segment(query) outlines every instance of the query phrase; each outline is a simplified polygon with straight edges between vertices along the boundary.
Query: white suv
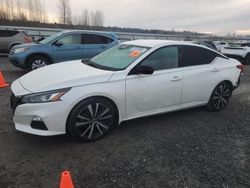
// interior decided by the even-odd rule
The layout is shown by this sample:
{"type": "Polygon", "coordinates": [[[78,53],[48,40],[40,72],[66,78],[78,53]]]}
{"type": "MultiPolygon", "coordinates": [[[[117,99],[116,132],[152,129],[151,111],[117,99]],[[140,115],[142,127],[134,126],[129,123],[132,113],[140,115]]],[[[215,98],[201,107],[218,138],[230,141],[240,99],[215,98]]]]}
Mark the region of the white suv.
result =
{"type": "Polygon", "coordinates": [[[229,57],[234,58],[239,60],[247,65],[249,65],[250,63],[250,43],[244,43],[240,44],[231,44],[230,46],[224,47],[221,49],[221,52],[225,55],[229,57]]]}
{"type": "Polygon", "coordinates": [[[8,53],[13,46],[24,43],[32,43],[33,41],[34,40],[23,31],[14,30],[10,30],[4,29],[5,30],[0,30],[0,52],[4,53],[8,53]]]}

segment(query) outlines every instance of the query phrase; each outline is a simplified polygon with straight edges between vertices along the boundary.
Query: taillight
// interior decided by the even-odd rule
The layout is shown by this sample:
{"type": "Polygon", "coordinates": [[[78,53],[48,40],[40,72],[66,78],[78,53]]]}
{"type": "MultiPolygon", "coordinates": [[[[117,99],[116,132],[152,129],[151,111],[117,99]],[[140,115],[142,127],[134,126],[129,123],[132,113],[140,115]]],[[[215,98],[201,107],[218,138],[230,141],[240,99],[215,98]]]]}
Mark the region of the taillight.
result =
{"type": "Polygon", "coordinates": [[[26,37],[28,36],[24,37],[24,42],[27,43],[32,43],[33,41],[31,37],[26,37]]]}
{"type": "Polygon", "coordinates": [[[244,73],[245,65],[241,64],[239,65],[235,66],[242,71],[240,72],[243,73],[244,73]]]}

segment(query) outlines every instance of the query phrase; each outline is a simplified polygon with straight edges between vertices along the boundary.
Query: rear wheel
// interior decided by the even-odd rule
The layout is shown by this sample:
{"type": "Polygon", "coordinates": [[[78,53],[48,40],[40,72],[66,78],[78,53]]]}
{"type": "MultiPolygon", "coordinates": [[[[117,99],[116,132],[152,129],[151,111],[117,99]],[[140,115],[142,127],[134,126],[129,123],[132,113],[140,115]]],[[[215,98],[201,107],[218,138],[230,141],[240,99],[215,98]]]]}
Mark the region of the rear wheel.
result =
{"type": "Polygon", "coordinates": [[[105,136],[111,129],[116,123],[115,112],[115,108],[114,110],[113,104],[108,101],[101,98],[91,98],[83,101],[76,105],[72,111],[71,112],[68,119],[67,127],[73,137],[81,141],[89,142],[97,140],[105,136]]]}
{"type": "Polygon", "coordinates": [[[50,64],[50,63],[49,59],[43,56],[39,55],[34,55],[36,56],[31,56],[33,57],[29,58],[28,63],[28,67],[30,71],[43,67],[44,67],[50,64]]]}
{"type": "Polygon", "coordinates": [[[211,96],[208,105],[207,103],[207,107],[209,110],[216,111],[220,111],[224,109],[227,105],[232,94],[232,88],[231,84],[225,81],[223,82],[222,82],[218,85],[216,87],[213,92],[211,96]]]}

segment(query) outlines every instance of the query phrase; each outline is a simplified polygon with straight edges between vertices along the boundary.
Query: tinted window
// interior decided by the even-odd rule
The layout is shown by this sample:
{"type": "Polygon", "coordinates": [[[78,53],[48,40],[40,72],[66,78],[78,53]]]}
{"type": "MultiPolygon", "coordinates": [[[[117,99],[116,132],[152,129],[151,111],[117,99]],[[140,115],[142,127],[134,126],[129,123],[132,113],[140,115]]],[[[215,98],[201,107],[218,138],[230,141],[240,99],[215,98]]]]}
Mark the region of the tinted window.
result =
{"type": "Polygon", "coordinates": [[[182,46],[180,47],[181,51],[181,59],[180,64],[182,67],[199,65],[210,64],[218,55],[214,52],[204,48],[193,46],[182,46]]]}
{"type": "Polygon", "coordinates": [[[219,45],[226,45],[226,43],[224,42],[220,42],[219,45]]]}
{"type": "Polygon", "coordinates": [[[63,45],[67,44],[65,45],[74,44],[81,44],[81,36],[80,34],[77,34],[73,35],[69,35],[58,40],[56,43],[65,44],[63,45]]]}
{"type": "Polygon", "coordinates": [[[178,47],[164,47],[154,52],[145,59],[142,61],[141,65],[148,65],[152,67],[156,70],[162,70],[166,69],[177,68],[178,66],[178,47]]]}
{"type": "Polygon", "coordinates": [[[244,46],[250,47],[250,43],[246,43],[244,44],[241,45],[244,46]]]}
{"type": "Polygon", "coordinates": [[[113,42],[113,39],[99,35],[90,34],[86,34],[82,36],[84,36],[84,43],[87,44],[107,44],[113,42]]]}
{"type": "Polygon", "coordinates": [[[0,37],[10,37],[15,35],[20,32],[17,31],[5,30],[0,30],[0,37]]]}

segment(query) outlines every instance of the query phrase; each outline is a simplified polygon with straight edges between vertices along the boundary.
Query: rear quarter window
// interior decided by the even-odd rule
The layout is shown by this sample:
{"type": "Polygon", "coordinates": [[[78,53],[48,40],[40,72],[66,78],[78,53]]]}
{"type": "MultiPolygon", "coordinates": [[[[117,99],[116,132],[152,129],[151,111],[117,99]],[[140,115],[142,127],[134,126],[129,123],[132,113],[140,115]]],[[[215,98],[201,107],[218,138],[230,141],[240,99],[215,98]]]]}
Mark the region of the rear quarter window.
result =
{"type": "Polygon", "coordinates": [[[186,45],[188,46],[181,46],[180,49],[180,66],[183,67],[191,66],[202,65],[210,64],[215,58],[219,56],[220,55],[208,49],[207,49],[200,47],[194,46],[190,46],[186,45]]]}
{"type": "Polygon", "coordinates": [[[0,37],[11,37],[19,33],[19,31],[5,30],[0,30],[0,37]]]}
{"type": "Polygon", "coordinates": [[[108,37],[102,36],[103,35],[88,34],[84,34],[83,37],[84,42],[82,43],[87,44],[108,44],[113,42],[114,40],[108,37]]]}

